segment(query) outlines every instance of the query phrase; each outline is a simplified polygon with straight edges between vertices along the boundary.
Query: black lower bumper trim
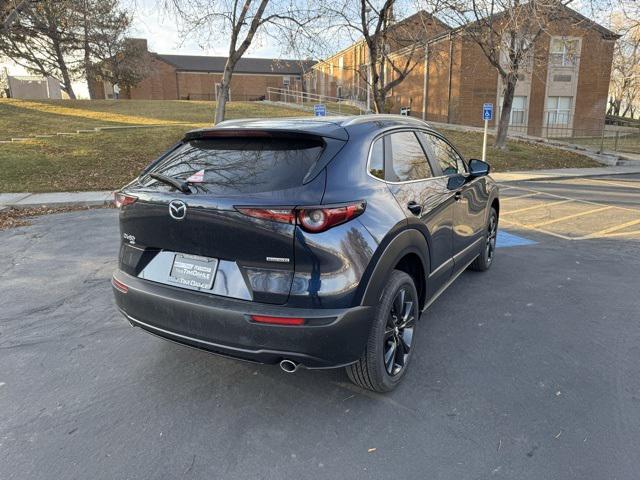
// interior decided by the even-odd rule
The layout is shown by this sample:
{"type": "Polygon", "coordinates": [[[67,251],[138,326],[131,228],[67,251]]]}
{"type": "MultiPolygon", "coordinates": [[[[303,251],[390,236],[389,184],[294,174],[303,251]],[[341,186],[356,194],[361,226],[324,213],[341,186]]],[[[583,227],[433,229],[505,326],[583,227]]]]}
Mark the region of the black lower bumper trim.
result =
{"type": "Polygon", "coordinates": [[[113,276],[128,287],[127,293],[114,289],[117,306],[131,324],[162,338],[220,355],[261,363],[276,364],[285,359],[293,361],[311,369],[336,368],[354,363],[362,355],[370,330],[371,307],[359,307],[340,309],[302,309],[261,304],[254,302],[231,300],[146,281],[119,271],[113,276]],[[306,318],[308,322],[301,326],[281,326],[250,322],[250,315],[276,315],[306,318]]]}

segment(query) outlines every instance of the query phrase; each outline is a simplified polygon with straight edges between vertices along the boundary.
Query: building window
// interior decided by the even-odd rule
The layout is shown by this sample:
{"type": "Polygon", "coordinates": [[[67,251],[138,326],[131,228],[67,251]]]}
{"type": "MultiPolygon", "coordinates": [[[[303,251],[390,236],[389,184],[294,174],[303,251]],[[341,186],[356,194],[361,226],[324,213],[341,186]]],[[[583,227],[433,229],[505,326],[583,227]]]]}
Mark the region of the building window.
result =
{"type": "MultiPolygon", "coordinates": [[[[509,125],[527,125],[527,96],[514,96],[513,98],[511,112],[510,116],[509,125]]],[[[500,111],[504,101],[504,97],[500,97],[500,111]]]]}
{"type": "Polygon", "coordinates": [[[510,118],[510,125],[522,125],[526,124],[526,110],[527,96],[514,96],[512,106],[510,118]]]}
{"type": "Polygon", "coordinates": [[[571,113],[572,97],[556,96],[549,96],[547,102],[546,121],[547,125],[568,125],[569,123],[571,113]]]}
{"type": "Polygon", "coordinates": [[[577,40],[567,40],[559,38],[555,38],[551,40],[550,56],[552,65],[566,67],[577,65],[579,41],[577,40]]]}

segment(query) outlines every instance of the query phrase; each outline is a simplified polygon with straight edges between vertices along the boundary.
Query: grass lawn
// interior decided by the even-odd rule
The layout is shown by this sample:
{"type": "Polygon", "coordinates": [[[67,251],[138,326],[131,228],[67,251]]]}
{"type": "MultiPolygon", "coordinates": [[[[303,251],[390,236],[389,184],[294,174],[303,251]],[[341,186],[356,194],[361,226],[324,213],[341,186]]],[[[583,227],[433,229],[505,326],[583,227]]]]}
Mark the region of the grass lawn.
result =
{"type": "Polygon", "coordinates": [[[640,153],[640,128],[637,133],[621,132],[617,138],[611,133],[603,139],[599,136],[582,137],[558,137],[557,140],[564,142],[572,143],[599,149],[605,150],[633,153],[640,153]]]}
{"type": "MultiPolygon", "coordinates": [[[[103,126],[169,124],[186,122],[198,127],[212,124],[215,110],[215,102],[201,101],[163,101],[141,100],[128,101],[116,100],[34,100],[28,101],[9,99],[0,99],[0,140],[7,140],[16,137],[25,137],[41,134],[54,134],[58,132],[74,132],[80,129],[87,129],[103,126]]],[[[307,112],[253,102],[230,102],[227,107],[227,118],[268,117],[277,117],[297,115],[310,115],[307,112]]]]}
{"type": "Polygon", "coordinates": [[[116,189],[133,179],[153,159],[181,138],[190,127],[174,126],[149,129],[136,129],[105,132],[68,137],[56,137],[48,139],[35,139],[25,142],[0,145],[0,192],[36,192],[116,189]]]}
{"type": "MultiPolygon", "coordinates": [[[[210,124],[215,103],[203,101],[31,101],[0,100],[0,137],[23,136],[89,128],[95,126],[145,124],[164,124],[155,128],[108,131],[70,136],[57,136],[50,138],[35,138],[22,142],[0,144],[0,192],[36,192],[116,189],[134,178],[142,168],[183,136],[185,131],[210,124]],[[187,126],[175,122],[190,122],[187,126]]],[[[598,166],[598,164],[584,156],[558,149],[512,141],[506,151],[499,151],[489,148],[488,159],[495,171],[521,170],[525,169],[598,166]]],[[[310,113],[256,102],[232,102],[228,105],[227,118],[300,116],[310,113]]],[[[481,157],[481,133],[471,132],[443,131],[467,157],[481,157]]]]}
{"type": "MultiPolygon", "coordinates": [[[[504,150],[495,149],[492,145],[494,139],[491,135],[488,139],[487,160],[495,172],[501,172],[523,170],[565,168],[584,168],[602,166],[599,163],[583,155],[568,151],[537,144],[514,141],[508,141],[508,147],[504,150]]],[[[455,145],[466,158],[481,158],[483,137],[482,133],[440,129],[443,134],[455,145]]]]}

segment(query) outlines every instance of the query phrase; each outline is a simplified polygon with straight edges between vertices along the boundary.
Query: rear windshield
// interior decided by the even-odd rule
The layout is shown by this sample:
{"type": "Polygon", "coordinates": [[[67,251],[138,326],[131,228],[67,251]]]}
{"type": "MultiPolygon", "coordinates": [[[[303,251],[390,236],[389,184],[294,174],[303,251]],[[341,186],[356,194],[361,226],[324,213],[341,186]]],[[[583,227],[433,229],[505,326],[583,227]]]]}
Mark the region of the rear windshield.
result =
{"type": "MultiPolygon", "coordinates": [[[[302,185],[305,176],[315,164],[321,153],[323,146],[320,141],[292,139],[266,138],[218,138],[216,139],[191,140],[180,146],[159,163],[145,173],[157,173],[172,177],[182,181],[188,181],[192,191],[202,193],[236,194],[241,193],[257,193],[290,188],[302,185]]],[[[173,188],[146,175],[143,179],[146,186],[160,190],[169,190],[173,188]]]]}

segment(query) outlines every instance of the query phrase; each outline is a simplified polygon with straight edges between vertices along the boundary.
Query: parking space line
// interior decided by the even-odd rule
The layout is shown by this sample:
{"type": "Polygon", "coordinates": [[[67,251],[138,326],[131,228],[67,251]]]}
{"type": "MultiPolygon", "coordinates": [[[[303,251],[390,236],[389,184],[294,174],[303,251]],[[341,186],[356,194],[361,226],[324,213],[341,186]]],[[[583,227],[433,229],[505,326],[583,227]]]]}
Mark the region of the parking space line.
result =
{"type": "Polygon", "coordinates": [[[609,234],[616,231],[633,225],[640,224],[640,219],[636,219],[628,222],[610,227],[588,235],[586,236],[589,238],[600,236],[611,236],[609,234]]]}
{"type": "Polygon", "coordinates": [[[640,189],[640,185],[635,185],[605,180],[597,179],[589,179],[584,178],[580,179],[577,179],[589,183],[602,183],[618,187],[640,189]]]}
{"type": "Polygon", "coordinates": [[[565,200],[551,203],[544,203],[524,208],[504,212],[503,215],[508,215],[518,213],[535,209],[545,207],[550,207],[558,205],[573,202],[577,200],[569,199],[565,200]]]}
{"type": "Polygon", "coordinates": [[[543,226],[548,225],[567,220],[583,216],[595,213],[614,208],[613,206],[607,206],[599,208],[577,213],[554,219],[549,220],[535,224],[530,225],[536,228],[543,226]]]}
{"type": "Polygon", "coordinates": [[[640,235],[640,230],[633,230],[635,231],[625,232],[619,232],[607,234],[603,235],[604,238],[614,237],[628,235],[640,235]]]}
{"type": "Polygon", "coordinates": [[[536,228],[532,228],[531,226],[522,224],[517,222],[502,218],[501,217],[500,222],[507,223],[511,225],[525,230],[529,230],[534,231],[566,240],[573,240],[577,238],[575,238],[542,229],[536,228]]]}
{"type": "Polygon", "coordinates": [[[505,197],[500,200],[503,202],[510,200],[513,200],[531,197],[538,195],[540,195],[537,193],[530,193],[526,194],[512,197],[505,197]]]}
{"type": "MultiPolygon", "coordinates": [[[[568,200],[576,202],[582,203],[599,206],[605,206],[606,204],[581,199],[577,199],[556,194],[553,193],[540,191],[526,187],[516,187],[520,190],[534,192],[551,197],[568,200]]],[[[634,212],[638,212],[638,209],[620,206],[616,206],[616,208],[628,211],[634,212]]]]}

